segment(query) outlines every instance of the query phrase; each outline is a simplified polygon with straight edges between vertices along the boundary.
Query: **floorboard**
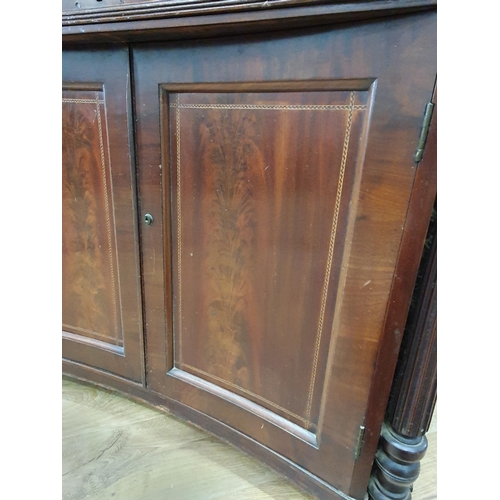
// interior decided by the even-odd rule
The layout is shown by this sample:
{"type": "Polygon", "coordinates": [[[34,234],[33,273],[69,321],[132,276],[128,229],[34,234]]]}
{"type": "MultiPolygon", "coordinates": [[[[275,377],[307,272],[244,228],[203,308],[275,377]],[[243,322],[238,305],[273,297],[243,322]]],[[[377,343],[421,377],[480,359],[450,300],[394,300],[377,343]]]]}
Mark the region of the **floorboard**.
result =
{"type": "MultiPolygon", "coordinates": [[[[239,450],[196,428],[170,415],[131,401],[120,395],[69,380],[62,379],[62,425],[63,500],[102,500],[106,499],[129,500],[312,500],[311,496],[296,487],[285,478],[239,450]]],[[[436,458],[435,453],[437,429],[431,426],[429,436],[429,450],[423,462],[421,475],[415,486],[413,500],[436,500],[436,458]]]]}

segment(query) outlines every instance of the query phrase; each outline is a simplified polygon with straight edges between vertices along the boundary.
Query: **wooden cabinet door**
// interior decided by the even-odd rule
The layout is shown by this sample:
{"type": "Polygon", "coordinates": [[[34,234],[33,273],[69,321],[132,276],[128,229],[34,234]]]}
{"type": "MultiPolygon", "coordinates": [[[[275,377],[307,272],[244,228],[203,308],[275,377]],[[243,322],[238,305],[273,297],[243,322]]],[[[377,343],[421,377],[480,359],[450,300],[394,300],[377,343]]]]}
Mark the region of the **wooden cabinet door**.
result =
{"type": "MultiPolygon", "coordinates": [[[[352,482],[379,349],[416,167],[413,157],[420,132],[424,110],[432,94],[435,77],[435,14],[423,14],[376,22],[256,36],[138,46],[133,51],[136,98],[141,211],[154,214],[155,224],[142,228],[147,346],[147,387],[168,397],[183,415],[259,454],[283,470],[295,470],[301,483],[310,477],[325,498],[342,492],[361,495],[352,482]]],[[[395,336],[404,325],[394,325],[395,336]]]]}
{"type": "Polygon", "coordinates": [[[142,329],[136,207],[133,183],[133,158],[131,137],[129,63],[127,48],[91,50],[67,50],[63,52],[62,142],[63,146],[62,204],[63,246],[63,358],[137,381],[142,381],[142,329]]]}

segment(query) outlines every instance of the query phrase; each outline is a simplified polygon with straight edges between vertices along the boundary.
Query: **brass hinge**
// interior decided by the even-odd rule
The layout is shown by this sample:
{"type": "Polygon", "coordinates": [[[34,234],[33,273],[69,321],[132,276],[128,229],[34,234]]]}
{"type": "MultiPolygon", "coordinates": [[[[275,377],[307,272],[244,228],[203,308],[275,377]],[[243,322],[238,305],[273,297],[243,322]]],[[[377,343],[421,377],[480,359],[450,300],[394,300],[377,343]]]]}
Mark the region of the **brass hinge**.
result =
{"type": "Polygon", "coordinates": [[[354,456],[355,460],[357,460],[361,454],[361,451],[364,443],[365,435],[365,427],[366,426],[362,425],[359,428],[358,433],[355,450],[354,456]]]}
{"type": "Polygon", "coordinates": [[[435,104],[429,101],[426,106],[420,135],[417,147],[414,158],[415,162],[419,162],[422,160],[429,131],[435,104]]]}

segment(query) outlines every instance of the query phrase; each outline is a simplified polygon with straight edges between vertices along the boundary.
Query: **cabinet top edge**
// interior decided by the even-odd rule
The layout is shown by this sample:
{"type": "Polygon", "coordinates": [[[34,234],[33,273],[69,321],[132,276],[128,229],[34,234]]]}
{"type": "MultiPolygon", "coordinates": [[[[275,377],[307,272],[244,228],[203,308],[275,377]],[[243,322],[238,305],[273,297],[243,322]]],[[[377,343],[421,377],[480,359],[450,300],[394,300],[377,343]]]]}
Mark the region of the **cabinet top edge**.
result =
{"type": "Polygon", "coordinates": [[[85,0],[75,1],[65,0],[63,4],[62,27],[62,42],[118,42],[166,40],[229,34],[244,34],[275,29],[287,29],[297,27],[320,25],[392,16],[400,14],[436,9],[438,0],[233,0],[158,0],[154,1],[134,0],[106,0],[103,7],[95,8],[96,0],[85,0]],[[81,8],[67,8],[72,5],[81,5],[81,8]]]}

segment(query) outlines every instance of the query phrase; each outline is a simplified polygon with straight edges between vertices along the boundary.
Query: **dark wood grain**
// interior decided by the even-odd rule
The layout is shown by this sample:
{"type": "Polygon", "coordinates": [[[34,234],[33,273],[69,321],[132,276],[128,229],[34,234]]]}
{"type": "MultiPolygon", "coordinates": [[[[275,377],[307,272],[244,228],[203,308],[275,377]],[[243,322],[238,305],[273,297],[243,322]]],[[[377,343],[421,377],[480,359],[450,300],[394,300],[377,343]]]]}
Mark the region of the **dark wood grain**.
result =
{"type": "Polygon", "coordinates": [[[111,50],[102,48],[98,51],[88,50],[65,51],[63,55],[63,310],[63,357],[98,367],[135,380],[142,380],[144,376],[143,362],[141,300],[139,273],[139,255],[133,167],[133,153],[130,135],[130,89],[127,48],[111,50]]]}
{"type": "Polygon", "coordinates": [[[402,344],[388,406],[369,486],[370,498],[374,500],[390,500],[396,498],[411,498],[411,489],[420,472],[420,462],[427,451],[427,440],[425,436],[431,421],[436,400],[437,367],[436,362],[437,340],[436,336],[437,302],[436,298],[437,288],[437,236],[436,231],[437,227],[434,212],[427,236],[421,264],[402,344]]]}
{"type": "MultiPolygon", "coordinates": [[[[65,175],[65,226],[67,291],[86,281],[87,287],[65,297],[73,305],[64,307],[71,320],[103,335],[80,334],[74,329],[63,334],[63,370],[85,380],[117,389],[160,408],[166,408],[258,457],[323,499],[363,499],[376,449],[435,191],[435,120],[424,159],[417,168],[413,160],[425,106],[431,95],[436,70],[434,1],[301,2],[293,0],[264,5],[258,2],[143,2],[103,0],[100,8],[88,10],[91,0],[83,0],[78,13],[66,11],[64,31],[63,87],[68,95],[103,100],[93,108],[101,120],[102,137],[86,103],[67,102],[65,121],[66,158],[72,158],[65,175]],[[161,41],[162,43],[100,46],[97,41],[161,41]],[[146,212],[154,215],[153,225],[137,224],[146,212]],[[108,226],[101,221],[107,200],[110,207],[108,226]],[[365,440],[358,443],[360,425],[366,427],[365,440]],[[142,335],[141,303],[144,309],[145,346],[142,335]],[[134,143],[137,149],[138,169],[134,168],[134,143]],[[87,43],[87,49],[69,42],[87,43]],[[330,105],[340,109],[318,109],[330,105]]],[[[398,462],[399,450],[385,454],[398,462]]]]}
{"type": "MultiPolygon", "coordinates": [[[[359,499],[365,494],[370,470],[358,472],[359,460],[373,461],[373,456],[363,450],[359,459],[354,456],[359,427],[365,424],[368,433],[379,433],[382,416],[376,421],[369,412],[371,397],[387,401],[391,379],[377,380],[376,362],[384,337],[392,287],[416,173],[413,155],[420,131],[423,110],[431,94],[435,76],[435,14],[421,14],[410,17],[318,30],[309,30],[253,37],[139,46],[133,52],[136,99],[141,211],[156,214],[154,226],[142,227],[148,371],[148,388],[233,428],[296,464],[294,476],[298,482],[319,485],[322,481],[359,499]],[[313,123],[285,141],[286,149],[272,147],[277,131],[265,125],[272,113],[267,109],[259,126],[269,131],[262,140],[256,138],[259,128],[242,129],[242,137],[252,141],[248,177],[225,182],[220,155],[222,150],[232,151],[239,140],[237,121],[257,114],[212,112],[183,108],[179,135],[175,107],[169,108],[177,97],[211,99],[248,99],[261,90],[252,83],[268,82],[266,93],[280,95],[280,89],[269,84],[295,85],[296,100],[318,98],[317,81],[339,82],[354,81],[372,82],[367,103],[371,115],[353,136],[359,147],[352,160],[356,166],[350,194],[341,200],[340,213],[344,213],[341,255],[332,264],[331,300],[325,310],[325,336],[321,338],[315,394],[317,428],[310,427],[318,446],[298,438],[266,415],[270,411],[294,424],[301,423],[258,397],[299,415],[308,387],[298,375],[310,365],[318,328],[316,304],[324,283],[325,240],[318,234],[331,224],[331,211],[313,211],[331,196],[336,168],[331,166],[332,179],[326,180],[321,159],[315,163],[314,180],[301,176],[309,154],[308,147],[324,132],[313,123]],[[238,274],[245,285],[241,304],[225,293],[230,281],[217,266],[222,242],[235,241],[247,266],[239,267],[238,274]],[[287,265],[299,266],[295,282],[288,278],[273,289],[267,259],[272,258],[261,242],[268,240],[271,248],[280,241],[280,277],[288,276],[287,265]],[[215,198],[215,178],[222,182],[223,189],[248,178],[252,187],[248,204],[242,205],[232,197],[215,198]],[[258,168],[285,149],[294,172],[290,178],[285,170],[272,181],[258,168]],[[188,302],[179,309],[177,228],[190,247],[181,254],[181,294],[189,290],[188,302]],[[181,136],[181,159],[187,166],[181,177],[181,220],[179,227],[176,135],[181,136]],[[300,233],[305,249],[318,239],[318,268],[310,256],[297,260],[300,233]],[[178,316],[190,327],[182,341],[182,354],[198,372],[179,363],[178,316]],[[229,199],[242,224],[231,225],[221,214],[221,208],[229,199]],[[210,129],[217,122],[233,132],[224,139],[211,138],[210,129]],[[236,323],[241,337],[219,336],[212,334],[236,323]],[[273,385],[272,376],[261,369],[269,365],[285,389],[282,395],[273,385]],[[236,396],[260,405],[265,411],[252,413],[236,396]],[[217,312],[232,303],[231,320],[218,320],[217,312]],[[301,358],[287,358],[287,346],[301,346],[301,358]],[[289,294],[288,319],[278,294],[289,294]],[[220,296],[224,296],[212,321],[210,307],[220,296]],[[296,201],[304,214],[287,215],[296,201]],[[266,289],[270,294],[263,309],[259,294],[266,289]],[[283,307],[274,318],[264,307],[283,307]],[[288,209],[274,219],[279,203],[288,209]],[[279,191],[276,178],[291,189],[279,191]],[[295,191],[314,194],[296,199],[295,191]],[[209,352],[214,364],[204,359],[203,352],[209,352]],[[190,377],[176,376],[183,368],[190,377]],[[223,390],[236,395],[225,399],[223,390]],[[180,86],[197,85],[195,91],[180,86]],[[284,241],[294,242],[285,251],[284,241]],[[196,311],[206,320],[196,320],[196,311]],[[266,228],[256,221],[266,220],[266,228]],[[189,383],[197,376],[200,383],[189,383]]],[[[334,159],[346,125],[328,124],[334,159]]],[[[421,250],[416,247],[409,253],[418,263],[421,250]]],[[[289,122],[291,132],[305,115],[289,122]]],[[[411,284],[401,299],[411,300],[411,284]]],[[[228,261],[234,270],[237,258],[233,254],[228,261]]]]}
{"type": "Polygon", "coordinates": [[[318,4],[294,0],[289,2],[250,2],[228,1],[225,5],[218,1],[203,3],[182,2],[144,5],[137,4],[128,10],[128,6],[118,8],[94,9],[88,13],[71,11],[63,16],[63,42],[78,42],[83,43],[161,40],[229,35],[233,34],[238,35],[268,31],[287,30],[299,27],[329,25],[352,21],[392,16],[402,14],[436,9],[436,0],[398,0],[382,1],[378,0],[342,2],[322,2],[318,4]]]}
{"type": "Polygon", "coordinates": [[[326,359],[319,345],[331,330],[331,314],[336,294],[347,216],[342,198],[350,198],[368,93],[343,92],[247,93],[194,93],[170,94],[170,119],[173,183],[173,210],[175,251],[173,263],[174,274],[176,366],[236,391],[305,427],[317,427],[319,415],[318,397],[313,408],[313,395],[317,380],[323,380],[326,359]]]}
{"type": "MultiPolygon", "coordinates": [[[[369,475],[379,440],[381,424],[385,415],[389,394],[380,388],[391,386],[397,361],[396,355],[399,351],[410,305],[414,287],[423,251],[437,190],[437,105],[431,126],[423,159],[418,166],[413,187],[397,265],[385,324],[385,328],[377,358],[372,390],[367,410],[366,422],[370,423],[365,438],[364,452],[357,463],[354,472],[355,478],[364,478],[369,475]]],[[[356,487],[351,494],[363,492],[362,479],[354,480],[356,487]]],[[[437,101],[437,92],[435,88],[429,99],[432,103],[437,101]]],[[[422,107],[422,118],[424,112],[422,107]]]]}
{"type": "Polygon", "coordinates": [[[419,476],[421,459],[425,456],[428,445],[426,437],[420,436],[412,438],[404,437],[395,431],[390,424],[384,423],[382,428],[379,445],[375,458],[374,466],[368,489],[368,500],[412,500],[412,485],[419,476]]]}
{"type": "Polygon", "coordinates": [[[62,198],[63,216],[63,327],[67,331],[117,345],[123,346],[121,320],[117,306],[117,273],[116,246],[113,229],[114,219],[110,201],[112,195],[110,181],[109,158],[107,152],[107,123],[104,106],[103,91],[65,90],[63,96],[62,132],[63,136],[63,194],[62,198]]]}
{"type": "Polygon", "coordinates": [[[357,11],[378,9],[385,10],[396,5],[401,9],[419,6],[434,5],[435,1],[423,0],[400,0],[393,2],[391,7],[387,1],[375,0],[360,2],[354,7],[355,2],[342,0],[334,0],[329,2],[325,0],[204,0],[157,0],[153,2],[149,0],[81,0],[77,2],[66,0],[63,3],[63,25],[69,25],[119,21],[124,19],[128,21],[187,16],[193,16],[199,14],[224,13],[258,10],[272,11],[289,7],[319,5],[328,3],[337,5],[337,12],[344,12],[353,10],[353,6],[357,11]]]}
{"type": "Polygon", "coordinates": [[[386,419],[397,433],[403,436],[413,438],[424,435],[428,430],[432,417],[437,395],[437,212],[434,211],[427,237],[423,256],[400,352],[387,412],[386,419]]]}

